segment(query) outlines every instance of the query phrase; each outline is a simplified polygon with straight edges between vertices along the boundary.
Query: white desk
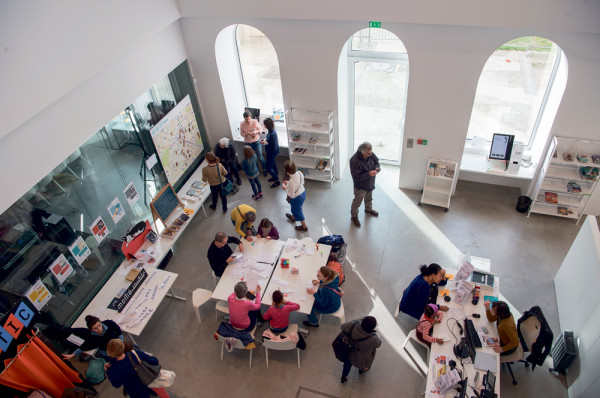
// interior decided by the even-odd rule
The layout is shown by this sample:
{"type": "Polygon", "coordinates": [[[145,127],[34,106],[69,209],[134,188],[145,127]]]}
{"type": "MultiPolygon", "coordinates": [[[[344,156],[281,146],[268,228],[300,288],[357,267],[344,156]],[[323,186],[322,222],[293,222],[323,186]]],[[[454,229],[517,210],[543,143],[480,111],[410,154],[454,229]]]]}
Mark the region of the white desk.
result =
{"type": "Polygon", "coordinates": [[[304,254],[294,258],[294,250],[288,251],[285,247],[280,257],[290,259],[290,268],[281,268],[280,261],[276,266],[264,296],[270,298],[275,290],[281,290],[284,294],[288,293],[286,299],[300,305],[298,312],[305,314],[310,314],[314,301],[314,296],[307,293],[306,290],[307,285],[316,278],[319,268],[326,265],[331,249],[330,245],[319,244],[318,251],[312,239],[308,237],[298,241],[314,251],[311,256],[304,254]],[[299,274],[292,274],[291,270],[294,265],[299,268],[299,274]],[[277,283],[280,280],[287,282],[287,286],[283,283],[277,283]]]}
{"type": "MultiPolygon", "coordinates": [[[[441,323],[435,325],[433,329],[433,337],[438,337],[443,336],[450,337],[451,341],[444,342],[444,344],[432,343],[430,352],[429,363],[429,367],[427,378],[426,397],[454,397],[456,393],[455,389],[450,389],[446,395],[429,394],[434,388],[434,384],[436,377],[436,372],[439,367],[434,360],[437,354],[442,354],[457,362],[456,369],[463,370],[459,360],[457,360],[453,352],[454,345],[458,343],[450,330],[452,330],[458,339],[465,336],[460,334],[460,331],[454,320],[450,320],[451,310],[445,313],[441,323]]],[[[475,327],[483,326],[489,330],[487,334],[494,337],[498,337],[496,324],[487,321],[484,305],[484,295],[490,295],[489,291],[482,291],[478,305],[473,306],[471,302],[472,296],[469,296],[468,301],[462,307],[454,302],[454,292],[451,291],[452,300],[449,302],[445,302],[442,297],[438,297],[438,305],[447,305],[450,309],[455,308],[462,308],[466,316],[473,320],[475,327]],[[471,317],[475,312],[482,316],[478,319],[471,317]]],[[[475,369],[473,364],[464,364],[463,378],[468,376],[468,382],[470,386],[475,386],[478,392],[483,388],[482,383],[483,376],[486,372],[475,369]],[[480,372],[477,382],[474,381],[476,372],[480,372]]],[[[495,391],[499,398],[500,384],[500,355],[495,353],[491,347],[485,347],[485,345],[481,348],[476,348],[476,355],[481,352],[493,354],[496,356],[497,365],[495,391]]],[[[496,278],[494,295],[498,297],[499,278],[496,278]]],[[[467,388],[467,396],[474,395],[471,388],[467,388]]],[[[464,319],[457,319],[462,326],[464,327],[464,319]]],[[[440,286],[440,291],[446,289],[446,286],[440,286]]],[[[455,272],[447,272],[451,274],[456,274],[456,270],[451,270],[455,272]]]]}

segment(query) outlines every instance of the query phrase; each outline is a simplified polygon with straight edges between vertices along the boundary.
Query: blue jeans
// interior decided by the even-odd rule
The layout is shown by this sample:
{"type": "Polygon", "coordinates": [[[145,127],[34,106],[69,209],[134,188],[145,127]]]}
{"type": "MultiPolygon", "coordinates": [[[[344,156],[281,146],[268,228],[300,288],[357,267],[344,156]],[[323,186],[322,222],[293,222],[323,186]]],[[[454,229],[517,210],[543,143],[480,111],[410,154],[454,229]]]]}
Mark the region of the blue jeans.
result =
{"type": "Polygon", "coordinates": [[[250,183],[255,196],[258,192],[262,192],[262,188],[259,179],[258,175],[257,177],[253,178],[254,179],[249,178],[250,183]]]}
{"type": "Polygon", "coordinates": [[[251,143],[249,144],[257,155],[258,159],[261,163],[264,172],[266,169],[266,165],[262,152],[262,146],[259,141],[255,141],[257,142],[251,143]]]}
{"type": "Polygon", "coordinates": [[[306,198],[306,191],[303,192],[303,193],[292,199],[290,201],[292,215],[293,215],[296,221],[304,221],[305,219],[303,212],[303,204],[306,198]]]}
{"type": "Polygon", "coordinates": [[[281,333],[285,332],[288,328],[288,326],[281,328],[274,328],[270,326],[269,325],[270,330],[274,333],[281,333]]]}
{"type": "Polygon", "coordinates": [[[346,378],[348,375],[351,369],[352,365],[349,359],[347,359],[343,364],[342,378],[346,378]]]}
{"type": "Polygon", "coordinates": [[[279,181],[278,172],[278,170],[276,164],[276,155],[271,156],[267,155],[266,164],[266,170],[271,176],[271,177],[275,179],[275,181],[279,181]]]}

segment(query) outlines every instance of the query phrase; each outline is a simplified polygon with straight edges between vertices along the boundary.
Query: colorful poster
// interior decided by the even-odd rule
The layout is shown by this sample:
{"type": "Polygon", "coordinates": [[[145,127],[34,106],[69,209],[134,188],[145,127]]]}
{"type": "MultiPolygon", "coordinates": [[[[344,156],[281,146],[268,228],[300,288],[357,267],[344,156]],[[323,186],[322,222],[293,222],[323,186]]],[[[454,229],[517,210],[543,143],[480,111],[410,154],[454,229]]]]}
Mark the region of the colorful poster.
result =
{"type": "Polygon", "coordinates": [[[111,217],[116,225],[121,219],[122,219],[125,214],[125,213],[117,196],[115,198],[107,207],[107,209],[111,216],[111,217]]]}
{"type": "Polygon", "coordinates": [[[52,297],[51,293],[49,291],[42,281],[38,280],[35,284],[31,286],[29,290],[25,294],[26,296],[35,307],[39,311],[45,306],[52,297]]]}
{"type": "Polygon", "coordinates": [[[52,273],[59,283],[62,284],[73,271],[73,269],[68,261],[62,253],[52,264],[49,268],[52,273]]]}
{"type": "Polygon", "coordinates": [[[132,180],[125,188],[123,192],[128,202],[128,203],[131,207],[136,203],[139,198],[139,196],[134,184],[132,180]]]}
{"type": "Polygon", "coordinates": [[[82,238],[78,237],[75,241],[69,248],[70,252],[72,253],[79,265],[81,265],[85,260],[91,253],[90,249],[82,238]]]}
{"type": "Polygon", "coordinates": [[[98,243],[101,243],[107,235],[109,231],[108,230],[104,222],[101,217],[100,215],[98,218],[94,220],[92,224],[89,228],[92,233],[96,239],[98,243]]]}

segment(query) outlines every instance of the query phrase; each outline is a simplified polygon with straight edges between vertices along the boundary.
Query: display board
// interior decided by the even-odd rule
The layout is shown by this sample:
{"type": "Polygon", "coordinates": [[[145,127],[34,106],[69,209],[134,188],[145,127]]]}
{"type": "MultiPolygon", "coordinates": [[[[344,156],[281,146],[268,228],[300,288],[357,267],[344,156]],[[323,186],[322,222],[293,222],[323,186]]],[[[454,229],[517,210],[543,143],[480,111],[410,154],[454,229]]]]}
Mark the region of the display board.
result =
{"type": "Polygon", "coordinates": [[[193,164],[203,151],[203,145],[199,129],[189,96],[187,95],[162,119],[150,130],[150,134],[154,143],[154,145],[169,182],[174,185],[181,177],[193,164]]]}
{"type": "Polygon", "coordinates": [[[160,218],[165,226],[167,220],[180,205],[183,209],[183,206],[173,188],[170,184],[166,184],[161,190],[153,200],[150,204],[151,209],[154,219],[160,218]]]}

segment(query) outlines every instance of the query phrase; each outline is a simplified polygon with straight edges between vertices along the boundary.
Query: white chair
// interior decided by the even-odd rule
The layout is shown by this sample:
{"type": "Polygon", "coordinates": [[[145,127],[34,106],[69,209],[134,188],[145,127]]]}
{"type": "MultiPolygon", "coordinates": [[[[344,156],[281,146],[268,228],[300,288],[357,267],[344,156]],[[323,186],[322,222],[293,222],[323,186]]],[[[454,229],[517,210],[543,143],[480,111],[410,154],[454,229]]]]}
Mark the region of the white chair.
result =
{"type": "Polygon", "coordinates": [[[217,285],[219,280],[220,280],[220,277],[217,277],[214,271],[212,271],[212,275],[215,286],[215,289],[217,285]]]}
{"type": "Polygon", "coordinates": [[[394,318],[397,318],[399,314],[400,310],[400,304],[402,300],[403,296],[404,295],[401,295],[396,306],[394,314],[394,318]]]}
{"type": "MultiPolygon", "coordinates": [[[[296,347],[296,343],[292,340],[282,341],[274,341],[266,339],[263,339],[263,346],[265,347],[266,365],[268,369],[269,363],[268,349],[275,350],[291,350],[296,349],[297,353],[298,368],[300,368],[300,349],[296,347]]],[[[298,333],[298,324],[290,324],[287,330],[281,334],[286,335],[292,332],[298,333]]]]}
{"type": "Polygon", "coordinates": [[[199,323],[202,323],[201,318],[199,310],[199,307],[211,299],[212,293],[211,291],[204,289],[198,288],[193,291],[192,298],[192,302],[195,313],[199,323]]]}
{"type": "MultiPolygon", "coordinates": [[[[221,344],[221,360],[223,360],[224,350],[226,338],[218,334],[215,334],[218,340],[221,344]]],[[[235,339],[234,349],[246,349],[245,347],[239,339],[235,339]]],[[[250,349],[249,360],[249,370],[251,367],[252,361],[252,357],[253,349],[250,349]]],[[[254,338],[254,334],[256,330],[256,326],[252,331],[249,332],[252,337],[254,338]]]]}
{"type": "MultiPolygon", "coordinates": [[[[539,321],[536,317],[532,316],[521,322],[519,330],[529,350],[538,337],[541,329],[541,325],[539,321]]],[[[525,362],[525,367],[530,364],[523,360],[525,353],[523,346],[520,341],[516,351],[511,354],[504,356],[500,356],[500,362],[506,364],[511,375],[513,385],[517,385],[518,383],[514,376],[511,366],[512,363],[520,361],[525,362]]]]}
{"type": "MultiPolygon", "coordinates": [[[[340,308],[335,312],[331,314],[324,314],[327,315],[331,315],[339,318],[341,324],[345,323],[345,316],[343,304],[344,303],[340,302],[340,308]]],[[[321,317],[322,319],[323,314],[320,314],[319,317],[319,324],[321,321],[321,317]]]]}
{"type": "Polygon", "coordinates": [[[428,362],[430,348],[423,342],[419,340],[416,334],[416,329],[412,329],[407,336],[403,344],[403,348],[415,365],[420,371],[422,375],[426,378],[428,369],[423,370],[419,363],[415,359],[410,353],[406,347],[409,340],[412,340],[426,349],[426,359],[425,363],[427,366],[428,362]]]}
{"type": "Polygon", "coordinates": [[[225,314],[229,314],[229,310],[228,303],[227,301],[218,301],[216,304],[215,310],[216,316],[216,320],[218,323],[218,313],[221,312],[225,314]]]}

